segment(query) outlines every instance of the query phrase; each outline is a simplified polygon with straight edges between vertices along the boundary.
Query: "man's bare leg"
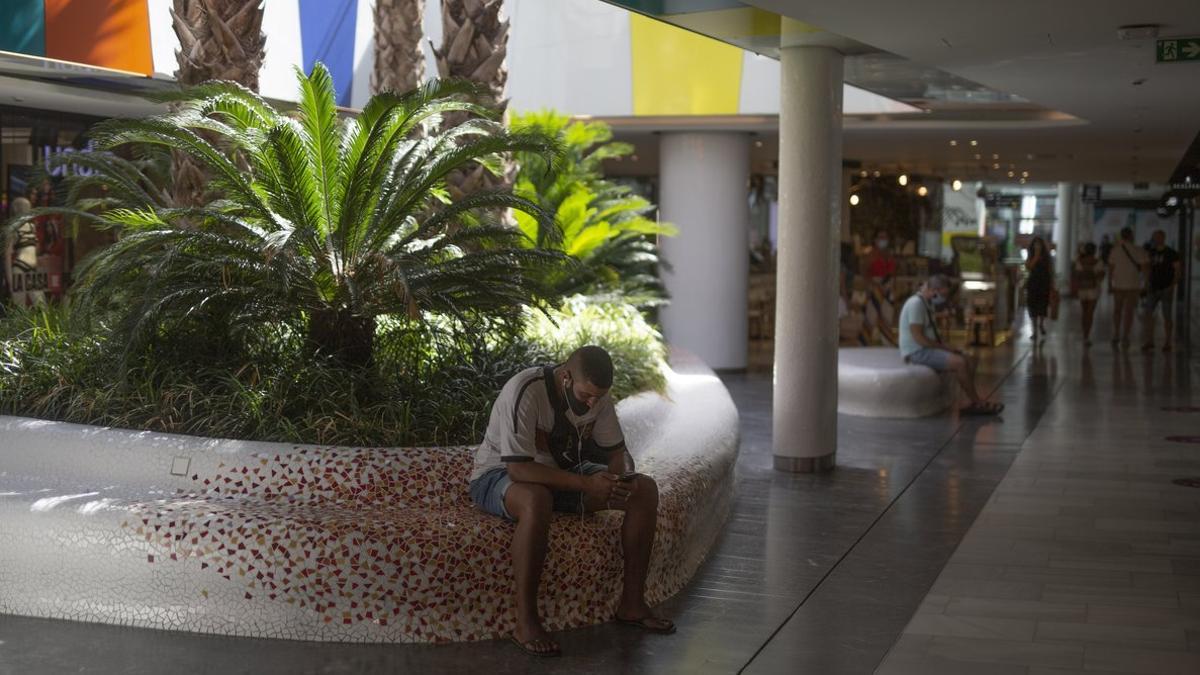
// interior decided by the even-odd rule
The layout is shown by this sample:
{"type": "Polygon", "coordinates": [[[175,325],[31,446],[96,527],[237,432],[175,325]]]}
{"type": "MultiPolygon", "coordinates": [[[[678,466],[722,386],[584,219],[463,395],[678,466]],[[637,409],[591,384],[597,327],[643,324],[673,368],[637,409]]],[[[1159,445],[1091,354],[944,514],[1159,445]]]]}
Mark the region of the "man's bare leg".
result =
{"type": "Polygon", "coordinates": [[[616,614],[623,619],[637,620],[652,616],[644,597],[646,581],[657,520],[658,494],[656,483],[650,477],[638,476],[636,487],[625,506],[625,514],[622,526],[622,543],[624,558],[623,592],[616,614]]]}
{"type": "Polygon", "coordinates": [[[1135,297],[1126,299],[1123,309],[1123,322],[1122,342],[1127,344],[1131,341],[1132,335],[1132,329],[1137,301],[1135,297]]]}
{"type": "Polygon", "coordinates": [[[948,359],[947,364],[955,376],[964,392],[967,396],[972,404],[978,403],[982,400],[978,393],[975,383],[975,370],[969,359],[963,355],[957,354],[951,354],[948,359]]]}
{"type": "Polygon", "coordinates": [[[1125,297],[1120,291],[1113,293],[1113,311],[1112,320],[1113,324],[1112,329],[1112,342],[1117,344],[1121,339],[1121,328],[1123,320],[1125,297]]]}
{"type": "Polygon", "coordinates": [[[544,486],[530,483],[512,483],[505,494],[505,507],[516,520],[516,527],[512,542],[511,549],[516,589],[517,621],[515,636],[526,648],[539,653],[557,652],[559,646],[542,627],[537,607],[537,591],[547,552],[548,538],[553,502],[550,490],[544,486]]]}
{"type": "Polygon", "coordinates": [[[661,631],[673,629],[670,621],[656,617],[645,600],[645,588],[652,548],[657,526],[658,490],[655,481],[647,476],[637,476],[634,492],[624,504],[588,504],[588,510],[593,511],[614,508],[624,511],[621,537],[624,561],[624,570],[622,595],[615,616],[621,620],[642,622],[646,629],[661,631]]]}

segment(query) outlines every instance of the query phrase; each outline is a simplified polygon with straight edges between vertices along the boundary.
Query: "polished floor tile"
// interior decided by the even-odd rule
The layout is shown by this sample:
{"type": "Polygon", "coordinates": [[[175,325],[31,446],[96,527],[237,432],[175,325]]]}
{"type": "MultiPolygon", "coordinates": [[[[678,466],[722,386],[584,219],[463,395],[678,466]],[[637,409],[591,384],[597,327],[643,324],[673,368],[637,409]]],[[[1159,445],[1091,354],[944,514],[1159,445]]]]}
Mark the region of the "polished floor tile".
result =
{"type": "Polygon", "coordinates": [[[1200,655],[1196,650],[1200,620],[1200,491],[1173,485],[1172,478],[1200,474],[1200,454],[1164,437],[1194,433],[1200,428],[1200,414],[1164,411],[1163,407],[1195,403],[1189,387],[1198,370],[1194,359],[1118,354],[1102,349],[1083,350],[1063,340],[1040,349],[1043,359],[1060,359],[1060,389],[1020,447],[1020,453],[933,586],[938,614],[916,612],[877,672],[954,672],[978,672],[997,663],[1024,665],[1029,673],[1200,673],[1200,655]],[[969,634],[973,624],[939,624],[938,616],[1017,622],[997,625],[996,634],[969,634]],[[1033,625],[1030,634],[1000,639],[1001,628],[1033,625]],[[898,648],[906,638],[935,638],[898,648]]]}

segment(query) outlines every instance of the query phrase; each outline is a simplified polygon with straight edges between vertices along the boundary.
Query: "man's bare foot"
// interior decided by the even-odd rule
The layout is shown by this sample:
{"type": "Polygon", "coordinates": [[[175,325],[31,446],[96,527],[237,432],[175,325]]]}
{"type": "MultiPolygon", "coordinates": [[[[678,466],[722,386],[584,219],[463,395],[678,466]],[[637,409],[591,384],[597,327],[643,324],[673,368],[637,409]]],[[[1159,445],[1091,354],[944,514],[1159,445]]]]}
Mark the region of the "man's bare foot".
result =
{"type": "Polygon", "coordinates": [[[650,632],[664,634],[670,634],[675,632],[675,624],[667,619],[655,616],[649,607],[643,602],[638,606],[629,608],[621,607],[616,611],[614,618],[617,622],[638,627],[650,632]]]}
{"type": "Polygon", "coordinates": [[[519,623],[510,640],[524,651],[532,655],[541,656],[557,656],[562,653],[559,644],[536,622],[531,625],[523,625],[519,623]]]}

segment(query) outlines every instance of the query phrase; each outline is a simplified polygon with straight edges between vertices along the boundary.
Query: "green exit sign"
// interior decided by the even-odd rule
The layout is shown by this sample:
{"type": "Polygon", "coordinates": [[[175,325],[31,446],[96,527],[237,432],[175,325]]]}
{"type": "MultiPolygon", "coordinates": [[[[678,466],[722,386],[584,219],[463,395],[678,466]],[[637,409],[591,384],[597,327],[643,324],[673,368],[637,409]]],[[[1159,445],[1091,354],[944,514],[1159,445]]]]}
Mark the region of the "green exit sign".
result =
{"type": "Polygon", "coordinates": [[[1157,40],[1157,62],[1200,61],[1200,36],[1190,38],[1183,38],[1161,39],[1157,40]]]}

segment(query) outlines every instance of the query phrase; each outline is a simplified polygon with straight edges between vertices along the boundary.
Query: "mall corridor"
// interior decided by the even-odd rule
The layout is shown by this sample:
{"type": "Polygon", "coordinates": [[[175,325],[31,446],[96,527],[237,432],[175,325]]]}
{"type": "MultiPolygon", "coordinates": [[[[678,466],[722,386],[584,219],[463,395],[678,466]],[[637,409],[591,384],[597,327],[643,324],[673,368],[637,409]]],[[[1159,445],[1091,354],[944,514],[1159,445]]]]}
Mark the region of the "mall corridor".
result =
{"type": "Polygon", "coordinates": [[[218,637],[0,615],[3,675],[73,672],[134,674],[176,669],[194,672],[317,673],[411,672],[754,673],[1057,673],[1108,671],[1123,673],[1194,673],[1200,671],[1200,491],[1171,483],[1176,478],[1200,477],[1196,444],[1168,439],[1196,433],[1200,419],[1189,390],[1200,369],[1184,356],[1114,354],[1106,344],[1084,352],[1066,320],[1057,322],[1047,343],[1032,349],[1026,336],[985,356],[983,377],[1007,407],[1000,420],[937,417],[914,421],[839,417],[839,467],[828,474],[788,475],[771,470],[770,379],[754,374],[725,377],[743,418],[735,511],[712,553],[694,580],[662,609],[680,625],[674,637],[650,636],[611,624],[562,633],[563,659],[532,660],[502,641],[431,646],[328,644],[218,637]]]}

